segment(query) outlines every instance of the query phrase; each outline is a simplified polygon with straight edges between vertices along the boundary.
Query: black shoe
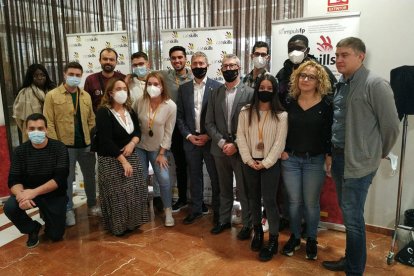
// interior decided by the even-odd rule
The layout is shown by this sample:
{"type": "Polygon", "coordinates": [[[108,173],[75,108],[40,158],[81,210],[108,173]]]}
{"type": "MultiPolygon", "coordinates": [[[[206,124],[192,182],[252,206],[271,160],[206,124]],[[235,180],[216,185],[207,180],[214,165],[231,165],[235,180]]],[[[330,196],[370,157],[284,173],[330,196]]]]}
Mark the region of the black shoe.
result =
{"type": "Polygon", "coordinates": [[[247,226],[243,226],[239,233],[238,232],[237,238],[240,240],[245,240],[250,239],[252,230],[252,228],[247,226]]]}
{"type": "Polygon", "coordinates": [[[154,197],[153,200],[153,204],[155,208],[158,212],[164,212],[164,208],[163,203],[161,197],[157,196],[159,197],[154,197]]]}
{"type": "Polygon", "coordinates": [[[226,229],[230,229],[231,227],[231,223],[225,223],[223,224],[219,223],[217,224],[212,228],[210,232],[215,235],[216,235],[222,232],[226,229]]]}
{"type": "Polygon", "coordinates": [[[306,259],[312,260],[316,260],[317,258],[317,246],[318,242],[314,239],[309,237],[307,238],[306,249],[306,259]]]}
{"type": "Polygon", "coordinates": [[[288,241],[284,246],[281,253],[287,256],[293,256],[294,252],[300,249],[300,243],[301,243],[300,239],[296,239],[293,233],[291,235],[288,241]]]}
{"type": "Polygon", "coordinates": [[[273,255],[277,254],[278,246],[278,235],[271,235],[270,233],[269,238],[269,240],[268,245],[264,248],[260,250],[259,257],[260,261],[268,261],[272,259],[273,257],[273,255]]]}
{"type": "Polygon", "coordinates": [[[205,215],[209,214],[209,209],[208,208],[204,203],[203,201],[202,208],[202,214],[205,215]]]}
{"type": "Polygon", "coordinates": [[[173,213],[178,212],[183,208],[187,207],[187,203],[180,200],[179,200],[174,204],[172,206],[172,211],[173,213]]]}
{"type": "Polygon", "coordinates": [[[34,231],[28,234],[28,239],[26,243],[26,244],[28,248],[32,248],[36,247],[39,243],[39,237],[38,237],[40,230],[42,226],[39,222],[35,221],[34,221],[36,225],[34,231]]]}
{"type": "Polygon", "coordinates": [[[189,214],[185,219],[184,217],[183,224],[187,225],[196,222],[194,221],[202,217],[203,214],[201,213],[193,213],[189,214]]]}
{"type": "Polygon", "coordinates": [[[261,224],[254,226],[254,233],[253,238],[251,242],[251,247],[252,251],[260,251],[262,248],[263,244],[263,240],[264,236],[263,229],[261,224]]]}
{"type": "Polygon", "coordinates": [[[345,257],[341,257],[338,261],[324,261],[322,262],[322,266],[326,269],[332,271],[345,271],[346,259],[345,257]]]}

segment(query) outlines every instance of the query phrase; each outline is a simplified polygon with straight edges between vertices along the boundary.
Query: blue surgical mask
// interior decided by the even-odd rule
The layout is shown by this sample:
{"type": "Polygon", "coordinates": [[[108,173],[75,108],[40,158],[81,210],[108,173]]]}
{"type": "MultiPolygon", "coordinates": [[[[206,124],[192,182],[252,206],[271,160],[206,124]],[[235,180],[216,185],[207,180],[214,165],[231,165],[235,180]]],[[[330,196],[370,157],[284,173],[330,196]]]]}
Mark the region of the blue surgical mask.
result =
{"type": "Polygon", "coordinates": [[[141,78],[145,77],[148,73],[148,68],[145,66],[138,66],[133,68],[133,74],[134,74],[141,78]]]}
{"type": "Polygon", "coordinates": [[[38,145],[43,143],[45,141],[46,137],[46,132],[42,131],[35,130],[33,131],[28,132],[28,136],[30,141],[34,144],[38,145]]]}
{"type": "Polygon", "coordinates": [[[66,84],[71,87],[75,87],[79,86],[80,82],[81,84],[81,79],[80,77],[72,76],[67,76],[66,79],[66,84]]]}

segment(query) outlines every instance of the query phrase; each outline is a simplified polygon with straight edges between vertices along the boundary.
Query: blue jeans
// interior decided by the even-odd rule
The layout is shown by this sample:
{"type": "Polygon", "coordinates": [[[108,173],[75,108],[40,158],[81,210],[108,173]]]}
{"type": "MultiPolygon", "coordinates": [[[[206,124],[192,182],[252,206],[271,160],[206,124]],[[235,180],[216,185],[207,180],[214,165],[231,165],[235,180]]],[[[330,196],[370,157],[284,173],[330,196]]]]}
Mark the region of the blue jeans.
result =
{"type": "MultiPolygon", "coordinates": [[[[142,163],[143,167],[144,178],[147,179],[148,177],[148,173],[149,161],[151,164],[155,175],[159,184],[160,190],[161,198],[163,202],[164,208],[171,208],[172,204],[172,188],[168,169],[161,168],[155,161],[159,151],[147,151],[141,148],[137,148],[137,153],[139,158],[142,163]]],[[[169,152],[166,152],[165,157],[168,158],[169,152]]]]}
{"type": "Polygon", "coordinates": [[[289,205],[290,229],[296,239],[300,239],[301,235],[301,226],[302,216],[305,219],[307,236],[316,239],[317,235],[317,230],[320,218],[320,204],[319,204],[321,189],[324,183],[325,176],[324,165],[325,159],[323,154],[311,157],[301,157],[290,155],[288,159],[282,161],[282,174],[286,190],[288,195],[289,205]]]}
{"type": "Polygon", "coordinates": [[[344,222],[346,229],[346,248],[345,252],[346,262],[346,266],[345,271],[347,275],[362,275],[364,271],[366,263],[366,239],[364,215],[364,207],[369,187],[376,172],[375,171],[363,177],[357,178],[350,178],[344,179],[344,154],[333,154],[332,158],[332,175],[336,185],[338,200],[340,206],[343,214],[344,222]]]}
{"type": "Polygon", "coordinates": [[[67,210],[73,210],[73,183],[75,179],[75,172],[76,162],[78,162],[81,170],[84,181],[84,187],[87,198],[87,206],[92,207],[96,205],[96,191],[95,170],[96,158],[94,152],[90,152],[90,146],[83,148],[68,148],[69,158],[69,174],[67,182],[68,185],[67,190],[68,202],[67,206],[67,210]]]}

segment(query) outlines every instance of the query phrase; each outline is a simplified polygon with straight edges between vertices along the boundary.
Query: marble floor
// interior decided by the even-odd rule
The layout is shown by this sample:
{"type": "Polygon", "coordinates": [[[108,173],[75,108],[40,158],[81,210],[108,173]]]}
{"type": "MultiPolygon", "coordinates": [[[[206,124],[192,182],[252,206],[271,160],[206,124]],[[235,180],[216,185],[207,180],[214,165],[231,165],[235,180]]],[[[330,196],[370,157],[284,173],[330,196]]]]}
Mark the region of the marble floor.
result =
{"type": "MultiPolygon", "coordinates": [[[[182,220],[186,214],[185,209],[175,214],[176,226],[171,228],[164,227],[162,216],[157,214],[152,222],[144,225],[138,230],[122,237],[115,237],[103,231],[98,218],[87,216],[85,204],[75,210],[77,217],[77,225],[66,229],[65,240],[55,243],[45,240],[41,234],[39,246],[28,250],[25,245],[27,237],[16,234],[17,229],[4,219],[4,215],[0,210],[0,240],[2,244],[0,248],[0,275],[6,276],[23,275],[190,275],[310,275],[344,275],[344,273],[335,273],[324,270],[321,265],[322,260],[333,260],[342,256],[345,242],[345,233],[329,230],[320,230],[318,240],[318,261],[309,261],[305,259],[305,244],[303,240],[301,249],[291,258],[278,254],[271,261],[264,263],[257,260],[257,254],[249,250],[249,241],[238,241],[236,236],[240,226],[236,226],[216,236],[211,235],[209,231],[212,226],[212,215],[207,215],[192,225],[183,225],[182,220]]],[[[414,269],[398,263],[387,265],[386,259],[392,238],[380,234],[368,233],[367,237],[368,259],[365,275],[414,275],[414,269]]],[[[286,230],[280,234],[279,248],[287,241],[289,234],[286,230]]],[[[38,215],[34,211],[33,216],[38,219],[38,215]]]]}

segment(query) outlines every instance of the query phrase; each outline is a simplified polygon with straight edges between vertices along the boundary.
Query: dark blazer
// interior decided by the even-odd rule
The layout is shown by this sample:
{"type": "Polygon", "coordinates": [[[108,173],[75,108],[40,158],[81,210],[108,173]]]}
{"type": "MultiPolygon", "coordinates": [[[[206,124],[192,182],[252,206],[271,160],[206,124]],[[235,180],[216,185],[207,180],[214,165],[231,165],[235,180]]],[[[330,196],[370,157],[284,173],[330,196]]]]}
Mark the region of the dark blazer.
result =
{"type": "MultiPolygon", "coordinates": [[[[189,141],[185,138],[190,134],[195,134],[195,123],[194,100],[194,82],[190,81],[179,86],[178,90],[177,103],[177,119],[176,123],[184,139],[184,150],[190,150],[195,146],[189,141]]],[[[221,83],[218,82],[209,78],[207,78],[205,89],[203,97],[201,114],[200,125],[200,134],[206,134],[205,124],[205,120],[207,109],[207,105],[210,95],[213,91],[221,86],[221,83]]]]}
{"type": "MultiPolygon", "coordinates": [[[[228,134],[227,125],[226,88],[224,84],[211,93],[208,105],[206,117],[206,124],[205,124],[207,132],[212,140],[211,153],[216,156],[223,156],[222,149],[218,147],[218,142],[222,139],[229,141],[231,140],[228,134]]],[[[254,90],[240,82],[237,89],[233,105],[231,116],[231,134],[234,141],[236,138],[238,119],[241,108],[247,104],[249,104],[253,96],[254,90]]]]}

